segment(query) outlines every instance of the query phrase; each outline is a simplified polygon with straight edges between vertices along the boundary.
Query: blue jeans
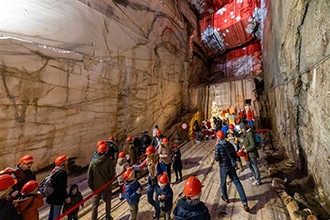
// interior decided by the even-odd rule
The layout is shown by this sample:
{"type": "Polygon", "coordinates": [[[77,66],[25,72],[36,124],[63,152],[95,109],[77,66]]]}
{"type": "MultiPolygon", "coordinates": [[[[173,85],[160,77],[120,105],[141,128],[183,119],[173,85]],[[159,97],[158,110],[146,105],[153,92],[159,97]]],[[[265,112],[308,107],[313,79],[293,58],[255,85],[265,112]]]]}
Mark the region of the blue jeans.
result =
{"type": "Polygon", "coordinates": [[[56,217],[60,216],[62,207],[62,205],[57,205],[51,204],[50,207],[50,212],[48,218],[48,220],[55,220],[56,218],[56,217]]]}
{"type": "Polygon", "coordinates": [[[147,195],[148,203],[152,205],[155,209],[155,214],[159,219],[160,213],[160,209],[156,202],[154,198],[154,194],[156,193],[157,182],[157,178],[156,177],[153,181],[151,176],[148,176],[148,180],[147,195]]]}
{"type": "Polygon", "coordinates": [[[196,141],[200,141],[199,135],[199,131],[194,131],[195,136],[196,140],[196,141]]]}
{"type": "Polygon", "coordinates": [[[249,157],[249,161],[247,161],[246,165],[248,166],[251,171],[251,172],[257,183],[260,183],[261,182],[260,177],[260,173],[259,171],[257,158],[251,157],[249,157]]]}
{"type": "Polygon", "coordinates": [[[220,166],[220,185],[223,199],[228,199],[227,188],[226,183],[226,179],[228,175],[232,180],[238,192],[241,199],[243,205],[247,205],[247,200],[245,192],[241,183],[237,175],[235,168],[232,167],[228,168],[221,168],[220,166]]]}

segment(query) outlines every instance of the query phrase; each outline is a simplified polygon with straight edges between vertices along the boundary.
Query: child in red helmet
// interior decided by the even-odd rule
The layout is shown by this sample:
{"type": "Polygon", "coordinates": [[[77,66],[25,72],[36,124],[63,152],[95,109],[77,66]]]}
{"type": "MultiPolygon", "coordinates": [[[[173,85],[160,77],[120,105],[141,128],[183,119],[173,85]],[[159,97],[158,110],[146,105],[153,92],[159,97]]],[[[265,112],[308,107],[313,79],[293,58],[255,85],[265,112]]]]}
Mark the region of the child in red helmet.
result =
{"type": "Polygon", "coordinates": [[[125,181],[125,184],[124,199],[126,199],[129,206],[130,216],[130,220],[135,220],[137,219],[138,207],[141,195],[142,187],[138,180],[136,180],[133,170],[129,169],[124,172],[122,176],[125,181]]]}
{"type": "MultiPolygon", "coordinates": [[[[116,166],[116,174],[118,175],[123,172],[128,168],[129,168],[129,164],[126,158],[126,156],[125,152],[121,152],[118,154],[118,158],[116,166]]],[[[119,199],[122,200],[123,198],[122,194],[124,183],[124,179],[122,175],[119,175],[117,179],[119,187],[119,199]]]]}
{"type": "Polygon", "coordinates": [[[24,219],[35,220],[39,220],[39,214],[38,210],[44,203],[44,201],[41,194],[38,193],[38,184],[35,180],[31,180],[26,183],[23,187],[21,191],[21,196],[18,200],[14,200],[13,204],[24,219]]]}
{"type": "MultiPolygon", "coordinates": [[[[165,220],[170,220],[171,210],[173,206],[173,191],[171,187],[170,187],[168,175],[164,173],[158,179],[158,186],[156,190],[156,205],[159,207],[160,211],[164,213],[164,216],[165,220]]],[[[159,219],[161,213],[157,213],[160,215],[158,217],[156,214],[156,219],[159,219]]]]}
{"type": "Polygon", "coordinates": [[[194,176],[190,176],[186,181],[184,187],[184,197],[178,200],[178,202],[173,212],[175,220],[176,219],[184,219],[205,220],[209,220],[211,219],[210,214],[208,209],[205,205],[204,202],[200,201],[200,199],[202,191],[202,187],[203,187],[200,181],[194,176]]]}

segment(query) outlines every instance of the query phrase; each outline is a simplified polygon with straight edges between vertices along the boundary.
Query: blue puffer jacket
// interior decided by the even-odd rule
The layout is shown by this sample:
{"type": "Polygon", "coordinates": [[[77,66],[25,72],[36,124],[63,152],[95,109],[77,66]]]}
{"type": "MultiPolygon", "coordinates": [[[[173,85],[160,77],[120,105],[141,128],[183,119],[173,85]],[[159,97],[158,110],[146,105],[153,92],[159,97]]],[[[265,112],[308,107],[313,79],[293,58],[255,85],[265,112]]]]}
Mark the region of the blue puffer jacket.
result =
{"type": "Polygon", "coordinates": [[[156,196],[157,200],[156,201],[162,211],[170,211],[172,209],[173,203],[173,191],[169,184],[167,184],[162,190],[162,188],[158,186],[156,192],[156,196]],[[158,201],[158,196],[160,195],[164,195],[165,197],[164,201],[158,201]],[[163,206],[159,204],[163,204],[165,206],[163,206]]]}
{"type": "Polygon", "coordinates": [[[208,208],[206,207],[204,203],[200,201],[191,203],[190,200],[185,197],[179,200],[173,212],[174,218],[177,220],[209,220],[211,219],[208,208]]]}
{"type": "Polygon", "coordinates": [[[135,181],[129,182],[125,182],[126,186],[125,190],[124,199],[127,199],[128,204],[130,205],[134,205],[138,203],[139,203],[141,195],[135,192],[139,189],[137,188],[142,188],[141,184],[136,180],[135,181]]]}
{"type": "Polygon", "coordinates": [[[215,148],[215,154],[214,156],[215,160],[219,162],[219,166],[222,168],[229,168],[233,167],[232,164],[231,160],[228,155],[229,154],[235,162],[237,158],[237,155],[234,146],[230,143],[223,139],[221,139],[218,143],[215,148]]]}

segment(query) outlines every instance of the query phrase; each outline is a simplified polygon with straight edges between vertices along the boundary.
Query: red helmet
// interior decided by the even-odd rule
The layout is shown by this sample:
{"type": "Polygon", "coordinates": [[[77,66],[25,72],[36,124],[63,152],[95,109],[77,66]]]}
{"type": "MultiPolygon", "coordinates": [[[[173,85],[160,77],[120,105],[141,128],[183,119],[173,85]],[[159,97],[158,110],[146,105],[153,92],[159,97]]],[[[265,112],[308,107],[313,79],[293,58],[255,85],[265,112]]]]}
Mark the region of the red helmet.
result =
{"type": "Polygon", "coordinates": [[[154,146],[148,146],[146,149],[145,155],[146,153],[146,155],[153,154],[157,151],[156,150],[154,146]]]}
{"type": "Polygon", "coordinates": [[[24,163],[33,162],[33,157],[30,155],[26,155],[22,157],[21,157],[18,162],[18,164],[24,163]]]}
{"type": "Polygon", "coordinates": [[[108,139],[112,141],[114,141],[114,137],[112,136],[111,135],[108,139]]]}
{"type": "Polygon", "coordinates": [[[161,131],[158,129],[157,128],[156,133],[157,136],[161,135],[161,131]]]}
{"type": "Polygon", "coordinates": [[[121,152],[118,154],[118,158],[124,158],[126,156],[125,152],[121,152]]]}
{"type": "Polygon", "coordinates": [[[132,141],[132,139],[129,135],[126,139],[127,143],[129,141],[132,141]]]}
{"type": "Polygon", "coordinates": [[[17,183],[17,179],[16,181],[11,175],[7,174],[2,174],[4,175],[0,175],[0,191],[2,191],[7,189],[11,187],[17,183]]]}
{"type": "Polygon", "coordinates": [[[127,170],[123,173],[123,177],[126,182],[131,176],[132,176],[133,172],[132,170],[127,170]]]}
{"type": "Polygon", "coordinates": [[[7,174],[12,175],[12,171],[8,168],[5,169],[0,171],[0,175],[2,175],[7,174]]]}
{"type": "Polygon", "coordinates": [[[224,139],[225,137],[225,135],[223,131],[220,130],[216,132],[216,136],[220,138],[220,139],[224,139]]]}
{"type": "Polygon", "coordinates": [[[178,146],[178,144],[173,144],[173,148],[177,148],[178,146]]]}
{"type": "Polygon", "coordinates": [[[38,183],[34,180],[30,180],[32,181],[28,181],[23,187],[21,191],[21,194],[27,194],[33,191],[39,187],[38,183]]]}
{"type": "Polygon", "coordinates": [[[233,124],[229,124],[229,129],[234,129],[234,125],[233,124]]]}
{"type": "Polygon", "coordinates": [[[108,148],[107,144],[103,144],[99,146],[97,150],[98,155],[99,154],[102,154],[106,152],[108,149],[108,148]]]}
{"type": "Polygon", "coordinates": [[[198,195],[200,193],[203,186],[199,180],[194,176],[190,176],[186,181],[184,187],[184,195],[188,197],[190,197],[198,195]]]}
{"type": "Polygon", "coordinates": [[[162,184],[167,184],[169,181],[168,175],[167,174],[163,174],[158,178],[158,182],[162,184]]]}
{"type": "Polygon", "coordinates": [[[55,165],[58,166],[62,165],[65,161],[67,161],[69,157],[64,155],[60,155],[62,156],[58,156],[55,160],[55,165]]]}
{"type": "Polygon", "coordinates": [[[106,144],[106,141],[104,140],[99,140],[96,145],[98,146],[96,147],[98,147],[103,144],[106,144]]]}
{"type": "Polygon", "coordinates": [[[165,136],[165,138],[162,138],[162,143],[167,144],[168,144],[168,140],[165,136]]]}
{"type": "Polygon", "coordinates": [[[247,154],[243,151],[240,151],[236,152],[237,156],[243,157],[247,154]]]}

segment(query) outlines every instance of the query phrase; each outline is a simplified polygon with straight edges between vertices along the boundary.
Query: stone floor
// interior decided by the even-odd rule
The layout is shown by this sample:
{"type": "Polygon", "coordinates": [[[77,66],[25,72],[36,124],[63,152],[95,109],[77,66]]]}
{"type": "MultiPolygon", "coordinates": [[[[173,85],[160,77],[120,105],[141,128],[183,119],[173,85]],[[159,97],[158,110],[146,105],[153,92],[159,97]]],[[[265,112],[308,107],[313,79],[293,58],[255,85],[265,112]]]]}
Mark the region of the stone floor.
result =
{"type": "MultiPolygon", "coordinates": [[[[202,181],[203,187],[202,201],[205,202],[210,211],[212,219],[226,219],[239,220],[246,219],[269,220],[277,219],[279,220],[290,219],[289,215],[284,204],[275,191],[271,186],[271,178],[267,177],[265,162],[265,154],[259,150],[261,157],[259,161],[259,165],[263,184],[259,186],[252,186],[249,179],[251,176],[249,169],[245,169],[239,176],[245,190],[251,210],[250,213],[245,212],[242,207],[239,197],[234,184],[230,183],[228,186],[229,204],[224,204],[220,198],[221,193],[219,187],[220,184],[218,163],[214,161],[214,150],[215,140],[208,140],[198,143],[188,142],[181,145],[181,149],[183,165],[183,174],[184,180],[191,175],[195,175],[202,181]]],[[[154,213],[150,204],[148,204],[146,194],[146,178],[143,177],[139,180],[144,187],[143,194],[140,201],[138,219],[145,220],[151,220],[154,213]]],[[[129,220],[129,215],[127,202],[118,200],[117,194],[114,194],[112,201],[112,215],[115,220],[129,220]]],[[[87,182],[84,175],[69,179],[70,183],[74,182],[78,183],[83,192],[83,196],[88,196],[91,192],[87,186],[87,182]]],[[[79,210],[79,219],[84,220],[90,219],[91,213],[91,206],[90,202],[86,202],[83,209],[79,210]]],[[[183,182],[171,184],[174,192],[174,204],[182,196],[184,181],[183,182]]],[[[40,218],[46,220],[49,208],[46,204],[40,212],[40,218]]],[[[99,219],[104,219],[104,204],[99,205],[99,219]]],[[[172,179],[175,179],[175,174],[172,173],[172,179]]]]}

